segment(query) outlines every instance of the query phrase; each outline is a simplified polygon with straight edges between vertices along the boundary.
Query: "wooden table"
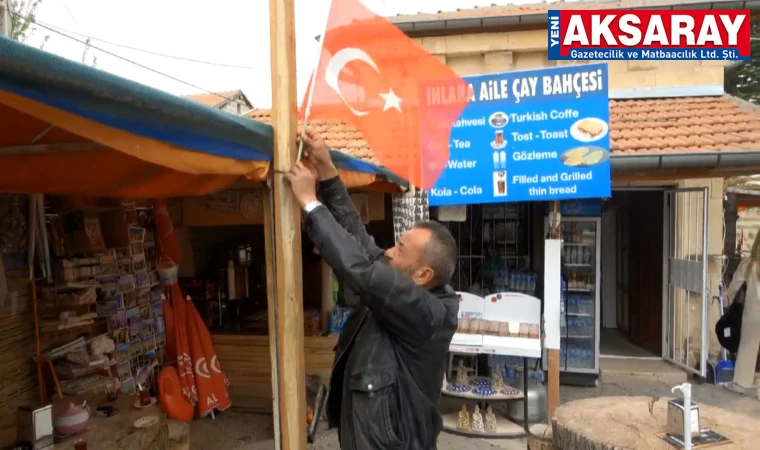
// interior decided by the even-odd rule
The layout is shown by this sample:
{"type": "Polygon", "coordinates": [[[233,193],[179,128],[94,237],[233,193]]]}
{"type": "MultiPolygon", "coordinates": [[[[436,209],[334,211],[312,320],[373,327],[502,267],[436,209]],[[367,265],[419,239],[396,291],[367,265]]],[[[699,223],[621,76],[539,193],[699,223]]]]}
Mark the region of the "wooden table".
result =
{"type": "Polygon", "coordinates": [[[54,450],[74,450],[74,444],[80,438],[86,441],[88,450],[166,450],[168,446],[168,430],[167,419],[157,404],[143,409],[138,409],[133,406],[136,397],[122,394],[116,402],[119,413],[111,417],[103,417],[97,414],[96,409],[99,404],[106,404],[105,395],[100,393],[96,398],[88,400],[88,405],[92,414],[88,431],[82,436],[67,439],[53,446],[54,450]],[[132,424],[141,417],[155,415],[159,420],[157,424],[147,428],[137,428],[132,424]]]}
{"type": "MultiPolygon", "coordinates": [[[[616,449],[665,450],[675,449],[657,437],[656,433],[666,431],[667,399],[661,399],[654,404],[652,415],[649,410],[650,397],[601,397],[571,402],[559,407],[553,420],[553,431],[554,441],[560,450],[612,450],[616,449]]],[[[695,399],[699,406],[701,428],[708,428],[730,439],[732,443],[709,447],[717,450],[731,450],[760,448],[760,420],[700,403],[695,399]]]]}

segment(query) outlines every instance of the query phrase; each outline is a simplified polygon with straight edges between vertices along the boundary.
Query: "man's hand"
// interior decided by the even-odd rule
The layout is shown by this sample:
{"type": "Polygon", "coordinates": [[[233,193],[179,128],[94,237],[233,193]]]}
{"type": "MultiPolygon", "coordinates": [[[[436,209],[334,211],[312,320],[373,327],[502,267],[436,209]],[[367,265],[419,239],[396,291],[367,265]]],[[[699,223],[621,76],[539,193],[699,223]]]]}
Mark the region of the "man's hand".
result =
{"type": "Polygon", "coordinates": [[[315,178],[309,169],[305,167],[302,163],[298,162],[291,167],[291,168],[284,176],[290,185],[294,196],[301,208],[305,207],[310,202],[317,200],[316,191],[316,182],[315,178]]]}
{"type": "Polygon", "coordinates": [[[337,170],[332,162],[328,147],[321,141],[316,138],[313,133],[307,130],[304,134],[299,137],[297,141],[303,141],[303,156],[314,166],[318,173],[319,179],[323,181],[333,178],[338,175],[337,170]]]}

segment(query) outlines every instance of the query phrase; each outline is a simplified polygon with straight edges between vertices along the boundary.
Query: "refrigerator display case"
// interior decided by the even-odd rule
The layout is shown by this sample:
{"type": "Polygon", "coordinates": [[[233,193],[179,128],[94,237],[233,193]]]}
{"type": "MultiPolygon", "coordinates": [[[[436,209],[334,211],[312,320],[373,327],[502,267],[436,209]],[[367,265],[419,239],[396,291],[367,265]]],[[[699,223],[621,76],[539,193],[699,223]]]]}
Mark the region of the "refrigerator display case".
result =
{"type": "MultiPolygon", "coordinates": [[[[586,379],[581,381],[567,381],[573,384],[595,384],[599,374],[600,287],[601,279],[600,264],[601,248],[600,217],[569,217],[563,216],[561,220],[562,254],[562,279],[560,334],[560,369],[565,380],[570,375],[576,375],[573,379],[586,379]]],[[[545,371],[548,358],[543,357],[545,371]]]]}

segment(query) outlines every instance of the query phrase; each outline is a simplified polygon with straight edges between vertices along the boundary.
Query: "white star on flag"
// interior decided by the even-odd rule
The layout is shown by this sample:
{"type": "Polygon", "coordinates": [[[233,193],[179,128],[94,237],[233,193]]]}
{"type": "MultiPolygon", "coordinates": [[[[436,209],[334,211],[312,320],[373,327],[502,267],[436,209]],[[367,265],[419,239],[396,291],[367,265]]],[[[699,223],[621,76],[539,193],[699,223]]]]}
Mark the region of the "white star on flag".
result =
{"type": "Polygon", "coordinates": [[[396,109],[397,111],[401,112],[401,107],[400,105],[403,99],[397,96],[394,92],[392,88],[390,88],[388,93],[382,93],[378,94],[384,99],[385,103],[383,110],[384,112],[392,108],[396,109]]]}

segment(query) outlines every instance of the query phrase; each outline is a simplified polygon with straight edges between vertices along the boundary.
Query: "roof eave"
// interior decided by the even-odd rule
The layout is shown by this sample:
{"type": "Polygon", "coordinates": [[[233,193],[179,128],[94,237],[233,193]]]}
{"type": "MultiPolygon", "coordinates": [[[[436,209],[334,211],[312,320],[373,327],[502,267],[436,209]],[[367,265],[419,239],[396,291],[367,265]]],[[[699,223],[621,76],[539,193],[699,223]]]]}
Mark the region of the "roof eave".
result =
{"type": "Polygon", "coordinates": [[[760,166],[760,149],[756,150],[701,152],[686,153],[688,152],[648,154],[614,155],[610,158],[612,170],[620,172],[637,171],[653,171],[683,169],[710,169],[714,170],[727,169],[735,169],[760,166]]]}
{"type": "MultiPolygon", "coordinates": [[[[397,16],[388,18],[391,22],[404,32],[421,34],[475,28],[484,29],[522,26],[531,25],[546,25],[548,20],[546,11],[536,13],[494,15],[485,13],[468,17],[457,18],[454,13],[426,14],[397,16]]],[[[600,2],[599,7],[603,9],[616,10],[620,9],[649,10],[654,9],[663,10],[716,10],[735,9],[760,10],[760,0],[715,0],[709,1],[697,0],[695,1],[687,1],[659,4],[652,2],[647,6],[640,6],[630,5],[605,8],[604,2],[600,2]]],[[[573,3],[563,3],[562,6],[571,6],[573,3]]],[[[561,9],[559,3],[556,8],[561,9]]]]}

